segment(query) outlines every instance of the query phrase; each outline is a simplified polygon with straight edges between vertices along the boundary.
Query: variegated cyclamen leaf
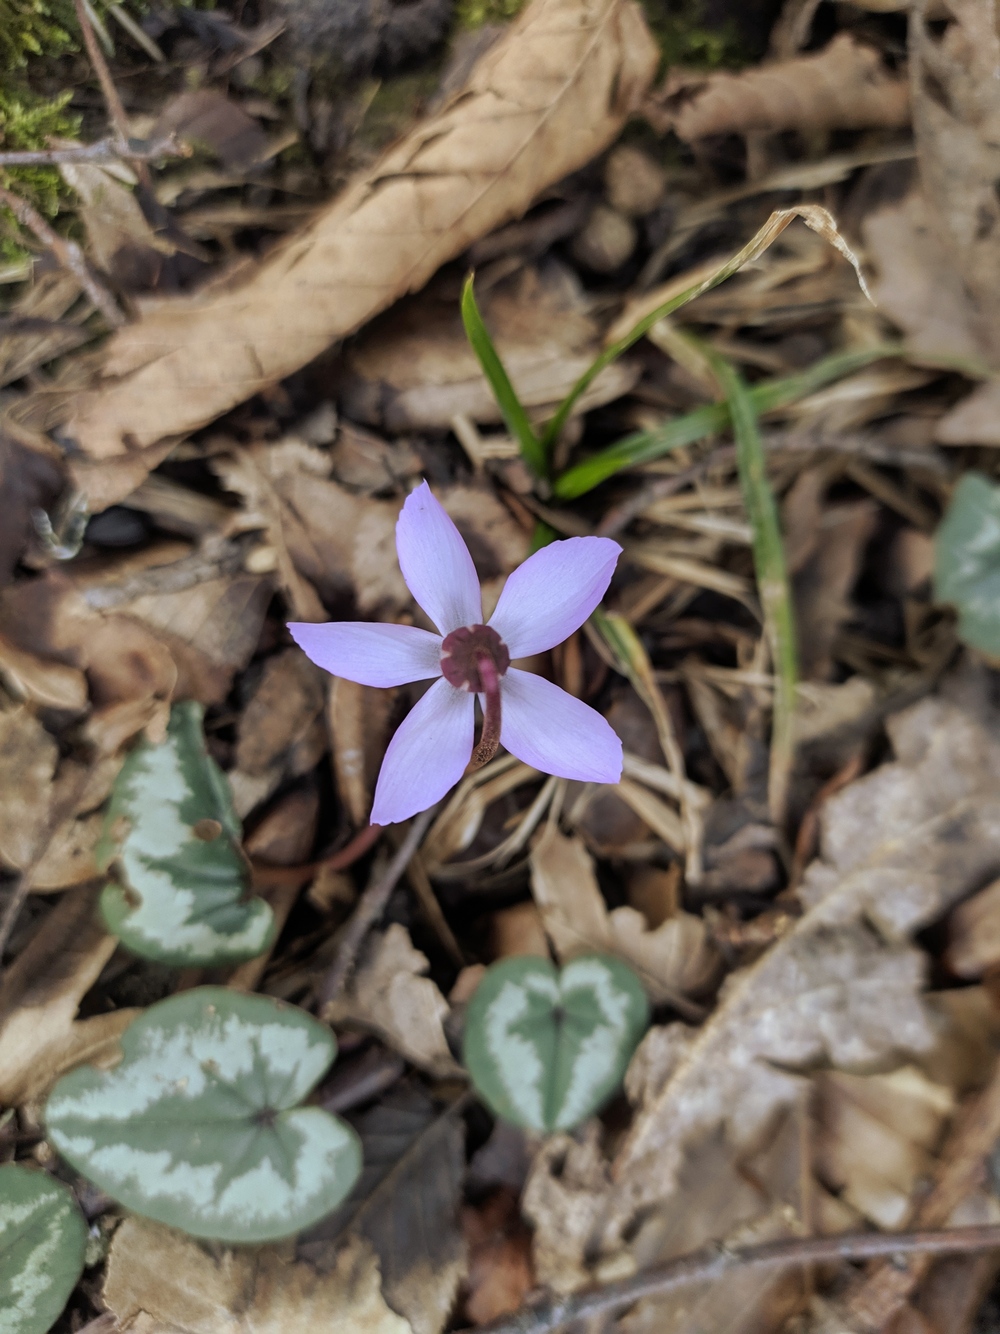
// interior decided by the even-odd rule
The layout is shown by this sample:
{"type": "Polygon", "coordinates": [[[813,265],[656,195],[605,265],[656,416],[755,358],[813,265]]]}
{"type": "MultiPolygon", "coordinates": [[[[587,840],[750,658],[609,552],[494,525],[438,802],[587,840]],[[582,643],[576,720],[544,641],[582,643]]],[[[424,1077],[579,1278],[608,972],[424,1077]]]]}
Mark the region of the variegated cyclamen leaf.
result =
{"type": "Polygon", "coordinates": [[[45,1117],[49,1141],[82,1174],[133,1211],[200,1237],[252,1244],[291,1235],[329,1213],[348,1194],[361,1168],[358,1136],[348,1125],[319,1108],[298,1106],[328,1070],[337,1050],[332,1033],[303,1011],[270,998],[206,986],[177,995],[151,1007],[126,1030],[121,1040],[123,1060],[111,1070],[82,1067],[61,1078],[49,1097],[45,1117]]]}
{"type": "Polygon", "coordinates": [[[629,967],[614,957],[596,954],[577,957],[559,972],[549,960],[523,956],[503,959],[488,969],[468,1005],[464,1043],[465,1065],[478,1092],[498,1116],[535,1131],[570,1130],[602,1106],[619,1085],[630,1058],[649,1021],[648,1005],[641,983],[629,967]]]}
{"type": "Polygon", "coordinates": [[[83,1270],[87,1235],[87,1226],[70,1190],[41,1171],[11,1164],[0,1167],[0,1334],[46,1334],[61,1313],[83,1270]]]}
{"type": "Polygon", "coordinates": [[[946,513],[935,535],[934,568],[934,590],[936,601],[952,604],[958,612],[958,633],[966,643],[994,657],[1000,657],[1000,489],[980,473],[970,472],[962,476],[954,490],[946,513]]]}
{"type": "Polygon", "coordinates": [[[105,887],[100,907],[108,927],[133,952],[159,962],[181,966],[214,965],[245,960],[264,952],[274,935],[273,911],[262,899],[249,896],[250,869],[240,846],[241,831],[226,778],[204,748],[201,705],[188,701],[172,708],[166,739],[158,746],[142,741],[127,757],[115,785],[106,819],[102,861],[114,864],[116,880],[105,887]]]}

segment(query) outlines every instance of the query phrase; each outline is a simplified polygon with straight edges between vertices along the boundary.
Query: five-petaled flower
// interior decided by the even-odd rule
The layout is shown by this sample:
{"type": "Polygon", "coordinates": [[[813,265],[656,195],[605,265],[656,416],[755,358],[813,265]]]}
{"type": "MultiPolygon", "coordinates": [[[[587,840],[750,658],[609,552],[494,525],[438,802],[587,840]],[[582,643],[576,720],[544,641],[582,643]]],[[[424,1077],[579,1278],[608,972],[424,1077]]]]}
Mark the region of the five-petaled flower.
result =
{"type": "Polygon", "coordinates": [[[395,530],[401,572],[412,595],[441,634],[411,626],[354,622],[289,624],[294,640],[316,664],[333,674],[364,685],[386,687],[437,678],[396,731],[383,760],[371,814],[373,824],[397,823],[434,804],[461,778],[473,753],[476,695],[482,703],[484,722],[474,761],[485,764],[501,745],[520,760],[546,773],[572,779],[615,784],[621,777],[622,747],[619,738],[601,715],[544,678],[509,666],[511,659],[536,655],[559,644],[582,625],[604,596],[622,548],[607,538],[580,537],[554,542],[535,553],[508,577],[490,623],[483,625],[480,587],[471,556],[457,528],[424,482],[405,502],[395,530]]]}

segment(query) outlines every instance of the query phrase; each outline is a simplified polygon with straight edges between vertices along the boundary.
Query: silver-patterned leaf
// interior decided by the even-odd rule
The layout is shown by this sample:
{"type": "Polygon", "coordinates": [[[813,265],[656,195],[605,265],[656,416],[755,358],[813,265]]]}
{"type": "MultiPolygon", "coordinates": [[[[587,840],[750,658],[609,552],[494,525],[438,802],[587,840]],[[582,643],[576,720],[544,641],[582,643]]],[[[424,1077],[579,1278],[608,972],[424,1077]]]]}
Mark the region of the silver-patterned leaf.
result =
{"type": "Polygon", "coordinates": [[[298,1106],[329,1068],[337,1050],[331,1032],[303,1011],[266,997],[203,986],[153,1005],[122,1036],[123,1060],[108,1072],[85,1066],[62,1078],[51,1094],[44,1114],[50,1142],[84,1175],[133,1211],[199,1236],[233,1242],[259,1242],[286,1236],[309,1226],[336,1207],[352,1187],[362,1164],[358,1137],[347,1124],[317,1107],[298,1106]]]}
{"type": "Polygon", "coordinates": [[[226,778],[204,748],[201,705],[188,702],[173,706],[166,739],[158,746],[142,741],[127,757],[118,777],[108,809],[102,860],[114,864],[116,879],[105,888],[100,906],[108,927],[130,949],[144,957],[179,966],[216,965],[249,959],[265,951],[275,931],[272,909],[261,899],[249,896],[250,870],[240,846],[241,831],[226,778]]]}
{"type": "Polygon", "coordinates": [[[46,1334],[61,1313],[83,1269],[88,1229],[70,1190],[41,1171],[10,1164],[0,1167],[0,1334],[46,1334]]]}
{"type": "Polygon", "coordinates": [[[464,1042],[465,1063],[478,1092],[499,1116],[535,1131],[571,1129],[601,1107],[619,1085],[630,1057],[648,1024],[648,1004],[640,982],[629,967],[613,957],[595,954],[578,957],[559,971],[546,959],[522,956],[503,959],[488,969],[468,1006],[464,1042]]]}

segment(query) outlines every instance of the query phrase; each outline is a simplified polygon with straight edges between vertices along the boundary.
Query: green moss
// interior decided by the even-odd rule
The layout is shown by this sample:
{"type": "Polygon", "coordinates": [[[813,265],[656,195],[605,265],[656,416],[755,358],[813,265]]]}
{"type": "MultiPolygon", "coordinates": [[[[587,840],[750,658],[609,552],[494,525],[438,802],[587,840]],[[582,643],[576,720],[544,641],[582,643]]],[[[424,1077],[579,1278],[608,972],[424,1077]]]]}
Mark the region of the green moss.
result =
{"type": "Polygon", "coordinates": [[[665,67],[680,65],[701,69],[734,68],[747,64],[752,56],[735,20],[731,18],[720,24],[706,25],[704,11],[704,0],[642,0],[642,6],[651,30],[661,50],[665,67]]]}
{"type": "Polygon", "coordinates": [[[459,28],[476,29],[487,23],[500,23],[507,22],[518,14],[523,7],[525,0],[458,0],[456,8],[456,23],[459,28]]]}
{"type": "MultiPolygon", "coordinates": [[[[80,118],[66,109],[73,94],[70,90],[53,99],[40,98],[24,86],[15,91],[0,86],[0,144],[8,151],[45,149],[51,136],[73,138],[79,133],[80,118]]],[[[48,217],[55,217],[69,193],[57,168],[46,165],[0,169],[0,183],[16,193],[48,217]]],[[[4,227],[0,239],[0,262],[15,263],[24,258],[25,252],[18,240],[19,228],[8,211],[3,212],[4,227]]]]}

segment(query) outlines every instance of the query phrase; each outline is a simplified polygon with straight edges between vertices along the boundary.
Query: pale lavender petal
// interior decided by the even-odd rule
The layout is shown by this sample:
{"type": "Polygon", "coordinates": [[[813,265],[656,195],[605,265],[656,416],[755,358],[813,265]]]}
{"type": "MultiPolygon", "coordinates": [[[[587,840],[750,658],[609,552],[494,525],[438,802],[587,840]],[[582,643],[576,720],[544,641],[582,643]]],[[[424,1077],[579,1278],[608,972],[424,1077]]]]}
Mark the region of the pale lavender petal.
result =
{"type": "Polygon", "coordinates": [[[480,586],[470,553],[456,526],[425,482],[406,499],[396,526],[397,553],[403,577],[415,600],[445,636],[461,626],[481,623],[482,613],[480,586]]]}
{"type": "Polygon", "coordinates": [[[371,823],[382,825],[398,823],[431,806],[459,781],[470,759],[474,740],[474,695],[457,689],[443,679],[436,682],[418,702],[395,733],[384,758],[377,784],[371,816],[371,823]]]}
{"type": "Polygon", "coordinates": [[[296,643],[314,663],[332,674],[363,685],[389,687],[440,676],[441,639],[430,632],[411,626],[358,622],[321,623],[289,623],[288,627],[296,643]]]}
{"type": "Polygon", "coordinates": [[[611,539],[598,537],[577,537],[554,542],[535,553],[509,576],[489,624],[506,644],[513,658],[526,657],[554,647],[579,628],[599,604],[609,584],[622,548],[611,539]]]}
{"type": "Polygon", "coordinates": [[[502,717],[501,745],[523,762],[546,773],[570,779],[617,784],[622,771],[622,742],[606,720],[593,709],[544,678],[518,669],[509,669],[501,682],[502,717]]]}

